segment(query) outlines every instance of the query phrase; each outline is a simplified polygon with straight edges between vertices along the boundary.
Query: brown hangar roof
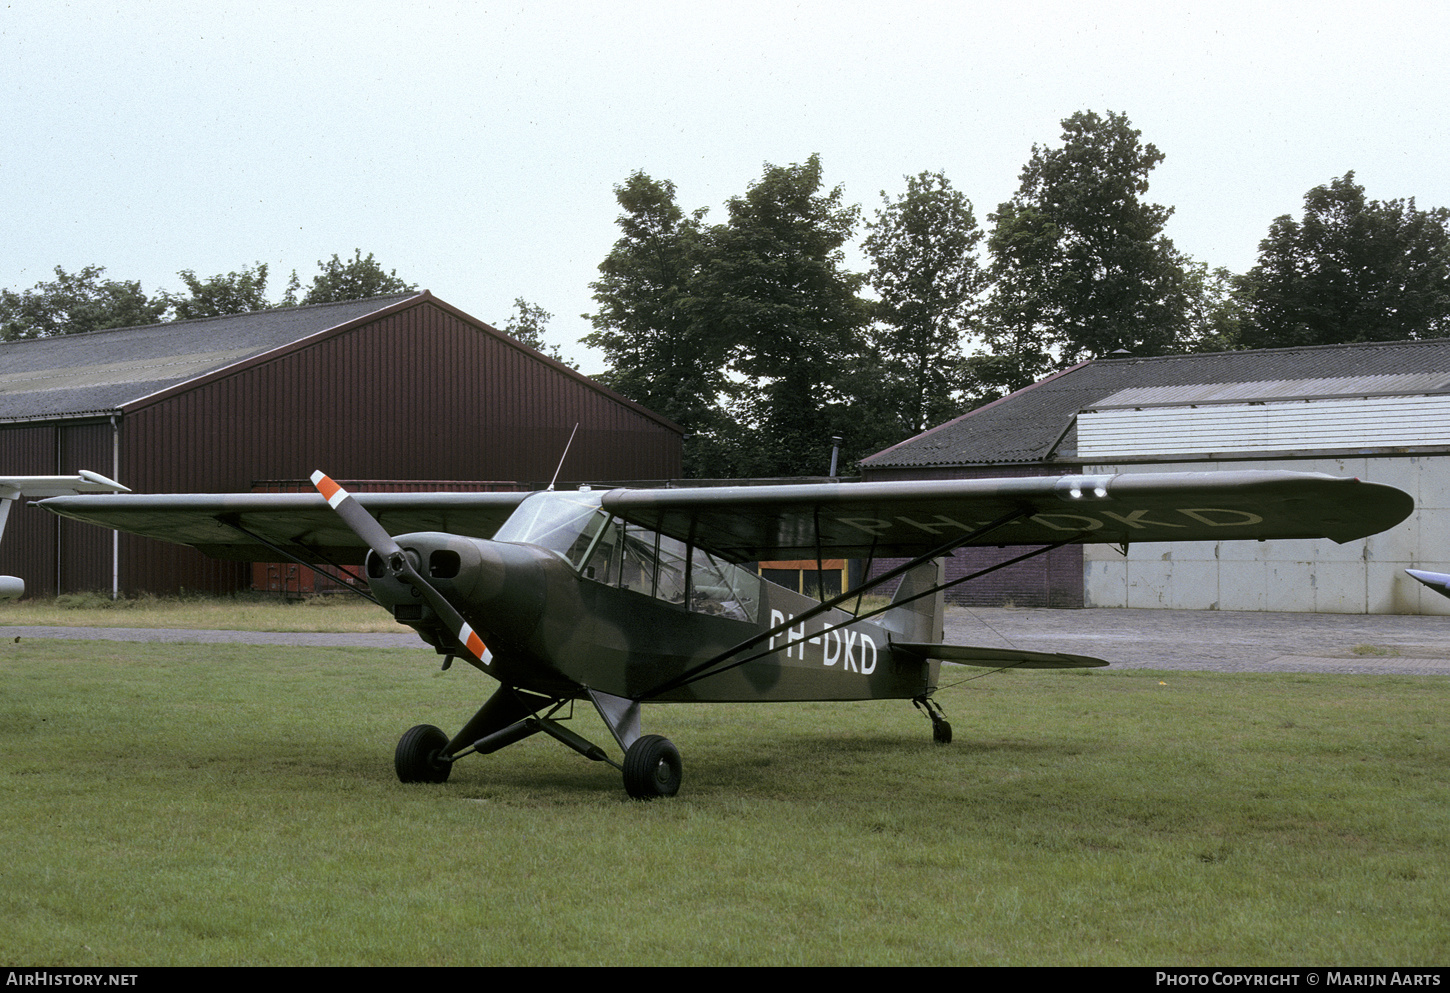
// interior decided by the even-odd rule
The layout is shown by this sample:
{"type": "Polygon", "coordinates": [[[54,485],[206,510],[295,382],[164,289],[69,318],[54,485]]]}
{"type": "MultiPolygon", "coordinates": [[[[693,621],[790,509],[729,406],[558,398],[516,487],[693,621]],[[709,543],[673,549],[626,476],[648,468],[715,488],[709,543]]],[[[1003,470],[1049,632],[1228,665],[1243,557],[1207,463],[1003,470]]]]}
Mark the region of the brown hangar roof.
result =
{"type": "Polygon", "coordinates": [[[243,314],[0,343],[0,421],[107,415],[149,396],[365,316],[417,295],[412,293],[352,301],[275,309],[243,314]]]}
{"type": "Polygon", "coordinates": [[[297,347],[327,333],[335,333],[426,300],[456,314],[594,389],[680,433],[684,430],[666,418],[614,393],[573,369],[532,350],[423,291],[350,301],[272,309],[249,313],[0,343],[0,423],[105,416],[134,409],[173,393],[297,347]]]}

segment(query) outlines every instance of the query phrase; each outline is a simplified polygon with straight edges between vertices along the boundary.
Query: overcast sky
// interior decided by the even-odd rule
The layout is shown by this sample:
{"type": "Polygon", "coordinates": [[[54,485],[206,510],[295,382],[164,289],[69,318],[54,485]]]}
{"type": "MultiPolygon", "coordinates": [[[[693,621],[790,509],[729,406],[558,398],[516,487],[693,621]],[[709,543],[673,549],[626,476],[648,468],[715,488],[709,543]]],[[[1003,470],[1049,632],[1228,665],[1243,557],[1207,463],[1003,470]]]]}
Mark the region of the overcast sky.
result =
{"type": "Polygon", "coordinates": [[[15,0],[0,10],[0,286],[18,290],[94,263],[150,292],[182,289],[178,269],[208,276],[265,261],[276,300],[293,268],[307,285],[319,260],[358,249],[473,316],[502,326],[519,296],[554,313],[550,334],[590,373],[603,362],[572,342],[589,330],[590,284],[617,235],[613,187],[637,169],[677,183],[680,205],[725,220],[724,202],[760,177],[764,166],[821,156],[827,182],[870,213],[912,173],[941,170],[973,201],[981,220],[1012,193],[1033,144],[1057,144],[1061,120],[1080,110],[1121,111],[1168,157],[1154,173],[1148,199],[1176,208],[1167,232],[1181,250],[1213,267],[1247,270],[1274,216],[1301,212],[1303,193],[1352,169],[1372,200],[1415,197],[1421,207],[1450,206],[1450,56],[1450,5],[1439,3],[909,3],[540,2],[520,3],[110,3],[15,0]]]}

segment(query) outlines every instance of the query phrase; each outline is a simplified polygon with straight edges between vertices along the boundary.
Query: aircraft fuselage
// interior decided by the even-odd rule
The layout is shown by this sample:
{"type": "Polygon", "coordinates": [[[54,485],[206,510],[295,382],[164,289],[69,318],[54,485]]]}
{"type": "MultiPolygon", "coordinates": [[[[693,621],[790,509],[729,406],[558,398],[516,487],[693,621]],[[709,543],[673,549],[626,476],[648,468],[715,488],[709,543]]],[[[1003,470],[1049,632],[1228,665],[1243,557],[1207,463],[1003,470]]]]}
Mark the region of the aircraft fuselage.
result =
{"type": "MultiPolygon", "coordinates": [[[[459,611],[489,647],[489,656],[476,666],[506,684],[555,696],[578,696],[590,689],[629,699],[648,697],[659,702],[843,700],[920,697],[935,683],[937,664],[892,653],[891,640],[919,640],[923,633],[901,630],[902,620],[856,621],[845,611],[832,610],[793,626],[788,623],[819,601],[762,579],[749,569],[714,558],[686,544],[610,518],[589,493],[541,493],[525,501],[499,534],[525,540],[483,540],[430,531],[395,538],[420,571],[459,611]],[[759,658],[660,693],[658,688],[759,633],[784,624],[787,629],[736,656],[759,658]]],[[[412,587],[369,559],[368,575],[374,595],[441,652],[450,649],[449,636],[412,587]]]]}

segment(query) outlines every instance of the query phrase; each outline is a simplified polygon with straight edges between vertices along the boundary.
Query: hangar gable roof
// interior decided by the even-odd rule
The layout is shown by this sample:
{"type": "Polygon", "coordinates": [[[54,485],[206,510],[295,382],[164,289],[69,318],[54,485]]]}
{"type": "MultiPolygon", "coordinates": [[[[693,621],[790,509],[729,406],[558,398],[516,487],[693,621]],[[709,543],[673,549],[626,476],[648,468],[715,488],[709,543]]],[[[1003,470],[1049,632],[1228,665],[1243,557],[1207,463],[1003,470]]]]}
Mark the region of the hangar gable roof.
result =
{"type": "Polygon", "coordinates": [[[415,292],[359,300],[274,309],[242,314],[0,343],[0,421],[105,416],[150,395],[364,317],[418,296],[415,292]]]}
{"type": "Polygon", "coordinates": [[[1367,343],[1140,358],[1107,358],[1081,363],[863,460],[864,468],[935,468],[1073,461],[1078,457],[1076,418],[1080,412],[1120,407],[1156,407],[1361,397],[1387,397],[1450,393],[1450,339],[1409,342],[1367,343]]]}

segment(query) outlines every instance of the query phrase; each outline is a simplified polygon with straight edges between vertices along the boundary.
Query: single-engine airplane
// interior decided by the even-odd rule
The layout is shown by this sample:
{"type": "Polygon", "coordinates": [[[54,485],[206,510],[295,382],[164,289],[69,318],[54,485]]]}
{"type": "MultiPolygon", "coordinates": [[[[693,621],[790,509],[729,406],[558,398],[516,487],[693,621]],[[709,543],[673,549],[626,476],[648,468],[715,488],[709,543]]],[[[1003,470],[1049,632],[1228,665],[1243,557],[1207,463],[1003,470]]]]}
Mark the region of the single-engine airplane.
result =
{"type": "Polygon", "coordinates": [[[621,771],[629,796],[645,799],[676,794],[682,780],[681,755],[667,738],[641,732],[640,704],[648,702],[907,699],[931,719],[934,741],[950,742],[951,728],[933,697],[942,660],[991,667],[1045,668],[1106,665],[1086,656],[943,645],[942,590],[941,559],[965,545],[1037,545],[1003,566],[1067,543],[1328,537],[1341,543],[1393,527],[1413,510],[1412,498],[1396,488],[1319,474],[1245,471],[890,482],[486,493],[350,493],[319,471],[312,478],[318,494],[148,495],[54,498],[39,504],[57,514],[195,547],[214,557],[364,565],[371,595],[450,662],[459,657],[502,684],[456,735],[422,724],[404,733],[395,751],[395,769],[403,782],[442,782],[464,755],[490,753],[540,732],[621,771]],[[768,582],[743,565],[765,559],[906,558],[870,581],[821,602],[768,582]],[[565,725],[575,701],[589,700],[623,752],[622,763],[565,725]],[[854,615],[841,608],[872,586],[901,577],[890,606],[854,615]]]}
{"type": "MultiPolygon", "coordinates": [[[[129,492],[127,488],[100,474],[87,470],[80,470],[77,476],[0,476],[0,538],[4,532],[11,506],[23,497],[49,497],[69,494],[129,492]]],[[[0,600],[21,598],[24,594],[25,587],[22,577],[0,576],[0,600]]]]}

